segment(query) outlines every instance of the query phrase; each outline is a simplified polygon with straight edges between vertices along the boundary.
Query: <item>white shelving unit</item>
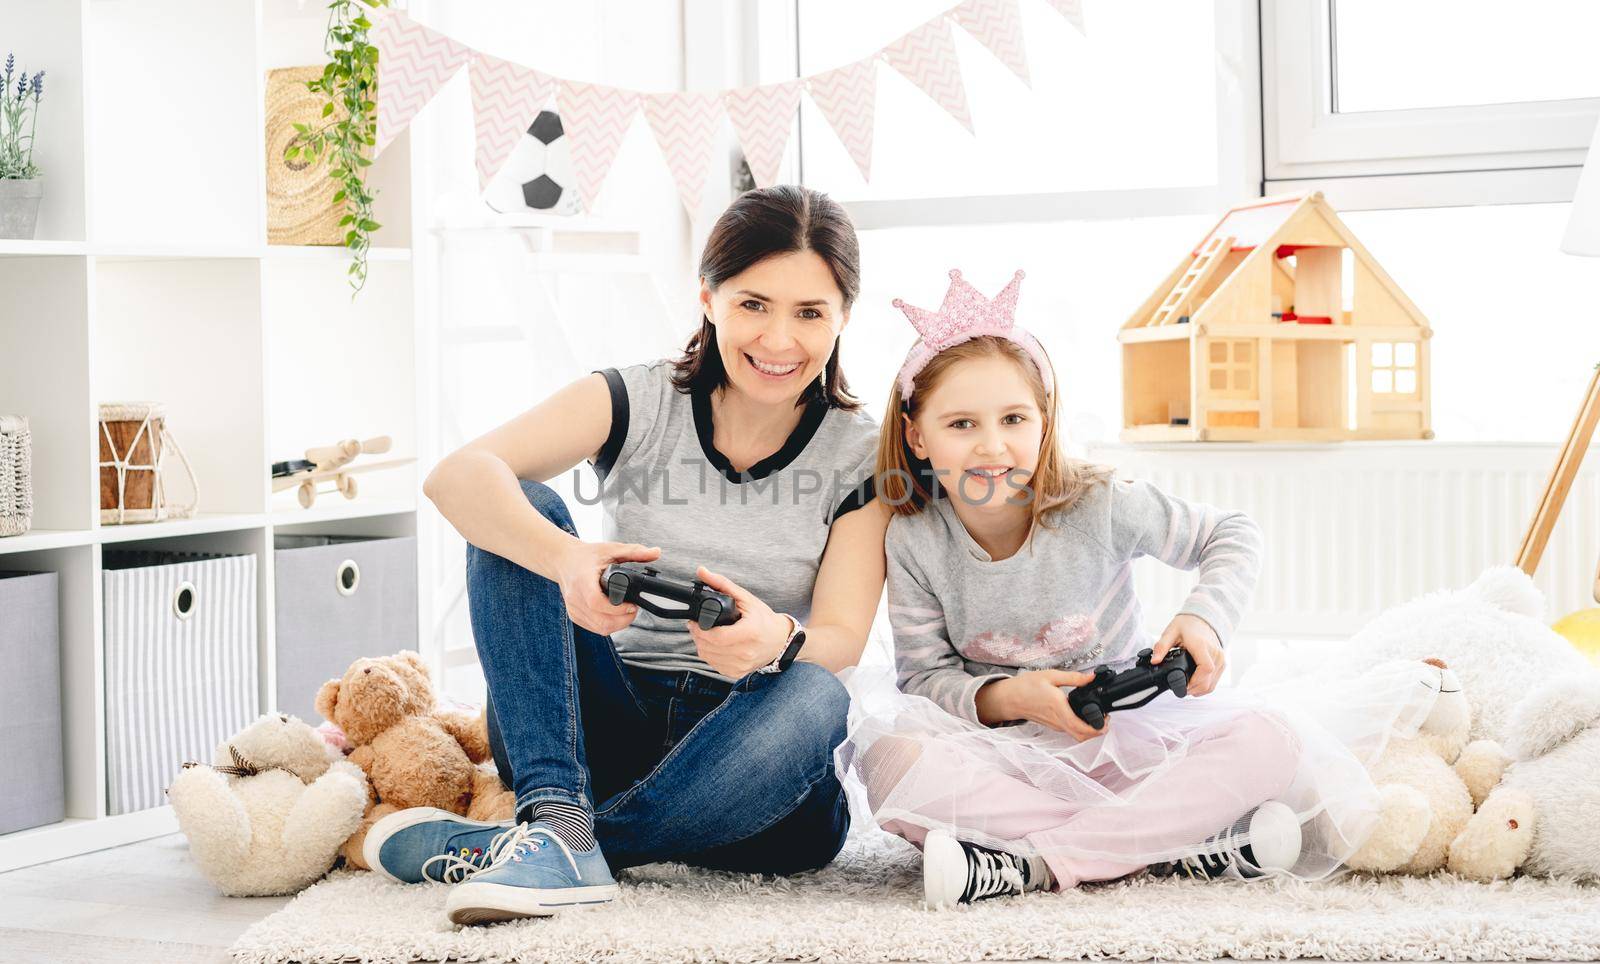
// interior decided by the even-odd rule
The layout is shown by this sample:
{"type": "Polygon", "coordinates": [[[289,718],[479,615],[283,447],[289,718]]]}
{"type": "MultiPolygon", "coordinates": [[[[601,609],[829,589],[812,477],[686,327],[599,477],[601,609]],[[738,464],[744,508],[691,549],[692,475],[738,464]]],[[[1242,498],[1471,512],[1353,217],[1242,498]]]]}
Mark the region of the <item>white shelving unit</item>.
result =
{"type": "MultiPolygon", "coordinates": [[[[364,292],[351,301],[344,249],[266,245],[264,101],[267,70],[323,62],[324,3],[287,0],[6,0],[5,41],[31,69],[47,70],[36,155],[47,177],[36,241],[0,240],[0,412],[28,416],[34,442],[34,529],[0,541],[0,569],[60,572],[66,820],[0,837],[0,871],[175,831],[171,808],[108,817],[101,566],[103,545],[256,553],[261,711],[275,708],[273,537],[277,532],[415,536],[420,475],[416,466],[363,475],[358,500],[324,494],[309,512],[270,488],[270,464],[340,438],[392,434],[397,455],[417,453],[417,324],[421,299],[411,256],[412,212],[418,209],[410,136],[404,133],[369,170],[381,223],[364,292]],[[160,400],[201,484],[196,518],[151,524],[102,527],[99,519],[97,404],[117,400],[160,400]]],[[[394,640],[394,649],[418,646],[418,640],[394,640]]]]}

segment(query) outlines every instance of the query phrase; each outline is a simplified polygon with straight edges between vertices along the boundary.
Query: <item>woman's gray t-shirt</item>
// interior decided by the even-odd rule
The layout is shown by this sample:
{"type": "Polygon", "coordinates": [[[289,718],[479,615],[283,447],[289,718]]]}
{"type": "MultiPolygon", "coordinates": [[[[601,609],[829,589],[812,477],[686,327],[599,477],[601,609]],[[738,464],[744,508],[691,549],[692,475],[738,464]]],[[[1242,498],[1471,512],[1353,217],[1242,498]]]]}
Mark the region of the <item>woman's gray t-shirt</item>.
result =
{"type": "MultiPolygon", "coordinates": [[[[650,564],[665,576],[692,581],[700,564],[733,580],[779,612],[788,612],[803,622],[809,618],[812,593],[832,520],[859,505],[872,489],[863,485],[873,474],[878,428],[871,415],[834,408],[819,400],[808,404],[796,429],[778,452],[737,473],[713,444],[711,403],[706,393],[682,393],[672,384],[673,362],[664,360],[603,371],[611,389],[612,431],[593,464],[599,478],[605,540],[661,547],[661,558],[650,564]]],[[[731,683],[702,660],[682,620],[661,618],[641,608],[631,625],[610,636],[624,664],[655,670],[688,670],[731,683]]]]}

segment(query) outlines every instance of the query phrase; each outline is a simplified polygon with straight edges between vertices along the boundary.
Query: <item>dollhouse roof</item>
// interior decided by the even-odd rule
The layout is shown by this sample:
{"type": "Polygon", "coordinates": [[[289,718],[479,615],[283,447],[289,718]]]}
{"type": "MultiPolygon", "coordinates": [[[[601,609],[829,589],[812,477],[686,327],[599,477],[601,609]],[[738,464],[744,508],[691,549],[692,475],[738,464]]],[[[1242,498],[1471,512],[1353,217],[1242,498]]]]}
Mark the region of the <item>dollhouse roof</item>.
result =
{"type": "MultiPolygon", "coordinates": [[[[1146,327],[1170,295],[1177,295],[1192,264],[1214,239],[1232,238],[1227,250],[1232,256],[1215,269],[1227,273],[1217,276],[1204,300],[1183,299],[1187,308],[1180,316],[1199,316],[1207,304],[1240,292],[1240,279],[1270,260],[1272,271],[1292,276],[1292,270],[1283,259],[1302,247],[1346,247],[1397,304],[1406,320],[1420,328],[1427,328],[1426,318],[1346,226],[1320,192],[1268,197],[1237,206],[1225,213],[1122,328],[1127,329],[1146,327]]],[[[1164,318],[1163,326],[1177,319],[1164,318]]]]}
{"type": "Polygon", "coordinates": [[[1257,204],[1237,207],[1228,211],[1195,248],[1192,254],[1198,254],[1215,237],[1234,237],[1230,250],[1247,250],[1259,246],[1281,228],[1305,199],[1302,195],[1265,199],[1257,204]]]}

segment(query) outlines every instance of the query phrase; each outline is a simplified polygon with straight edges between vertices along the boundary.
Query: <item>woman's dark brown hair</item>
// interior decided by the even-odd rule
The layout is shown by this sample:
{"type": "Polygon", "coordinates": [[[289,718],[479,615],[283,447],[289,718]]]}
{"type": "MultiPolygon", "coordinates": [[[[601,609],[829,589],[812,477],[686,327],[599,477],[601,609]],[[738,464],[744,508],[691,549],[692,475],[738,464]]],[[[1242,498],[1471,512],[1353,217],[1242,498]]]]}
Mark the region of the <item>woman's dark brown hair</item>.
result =
{"type": "MultiPolygon", "coordinates": [[[[813,251],[826,262],[842,295],[844,310],[849,310],[860,291],[859,245],[854,227],[843,207],[823,193],[795,185],[777,185],[745,192],[731,203],[714,225],[703,250],[699,272],[711,290],[768,257],[802,251],[813,251]]],[[[703,316],[701,325],[674,364],[673,384],[679,391],[708,393],[727,384],[727,375],[709,316],[703,316]]],[[[861,402],[852,396],[839,364],[838,339],[821,375],[800,394],[797,408],[822,398],[829,406],[849,411],[859,410],[861,402]]]]}

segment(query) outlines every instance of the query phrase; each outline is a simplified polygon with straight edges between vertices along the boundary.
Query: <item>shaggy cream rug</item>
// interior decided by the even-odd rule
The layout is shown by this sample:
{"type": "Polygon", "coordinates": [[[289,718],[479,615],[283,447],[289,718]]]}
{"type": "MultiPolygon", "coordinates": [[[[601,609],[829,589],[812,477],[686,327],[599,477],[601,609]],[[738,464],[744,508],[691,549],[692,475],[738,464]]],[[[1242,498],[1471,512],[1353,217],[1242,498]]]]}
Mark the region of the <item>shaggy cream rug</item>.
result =
{"type": "Polygon", "coordinates": [[[821,872],[772,880],[661,863],[625,871],[621,898],[611,904],[497,926],[456,928],[444,916],[445,885],[400,886],[366,873],[337,872],[246,932],[231,950],[240,963],[445,960],[511,962],[626,961],[653,962],[1071,960],[1075,959],[1174,960],[1323,958],[1343,960],[1600,961],[1600,886],[1524,878],[1482,886],[1444,875],[1421,879],[1348,877],[1318,884],[1137,878],[1053,894],[1032,894],[941,912],[921,908],[920,855],[900,839],[873,830],[854,835],[837,861],[821,872]]]}

